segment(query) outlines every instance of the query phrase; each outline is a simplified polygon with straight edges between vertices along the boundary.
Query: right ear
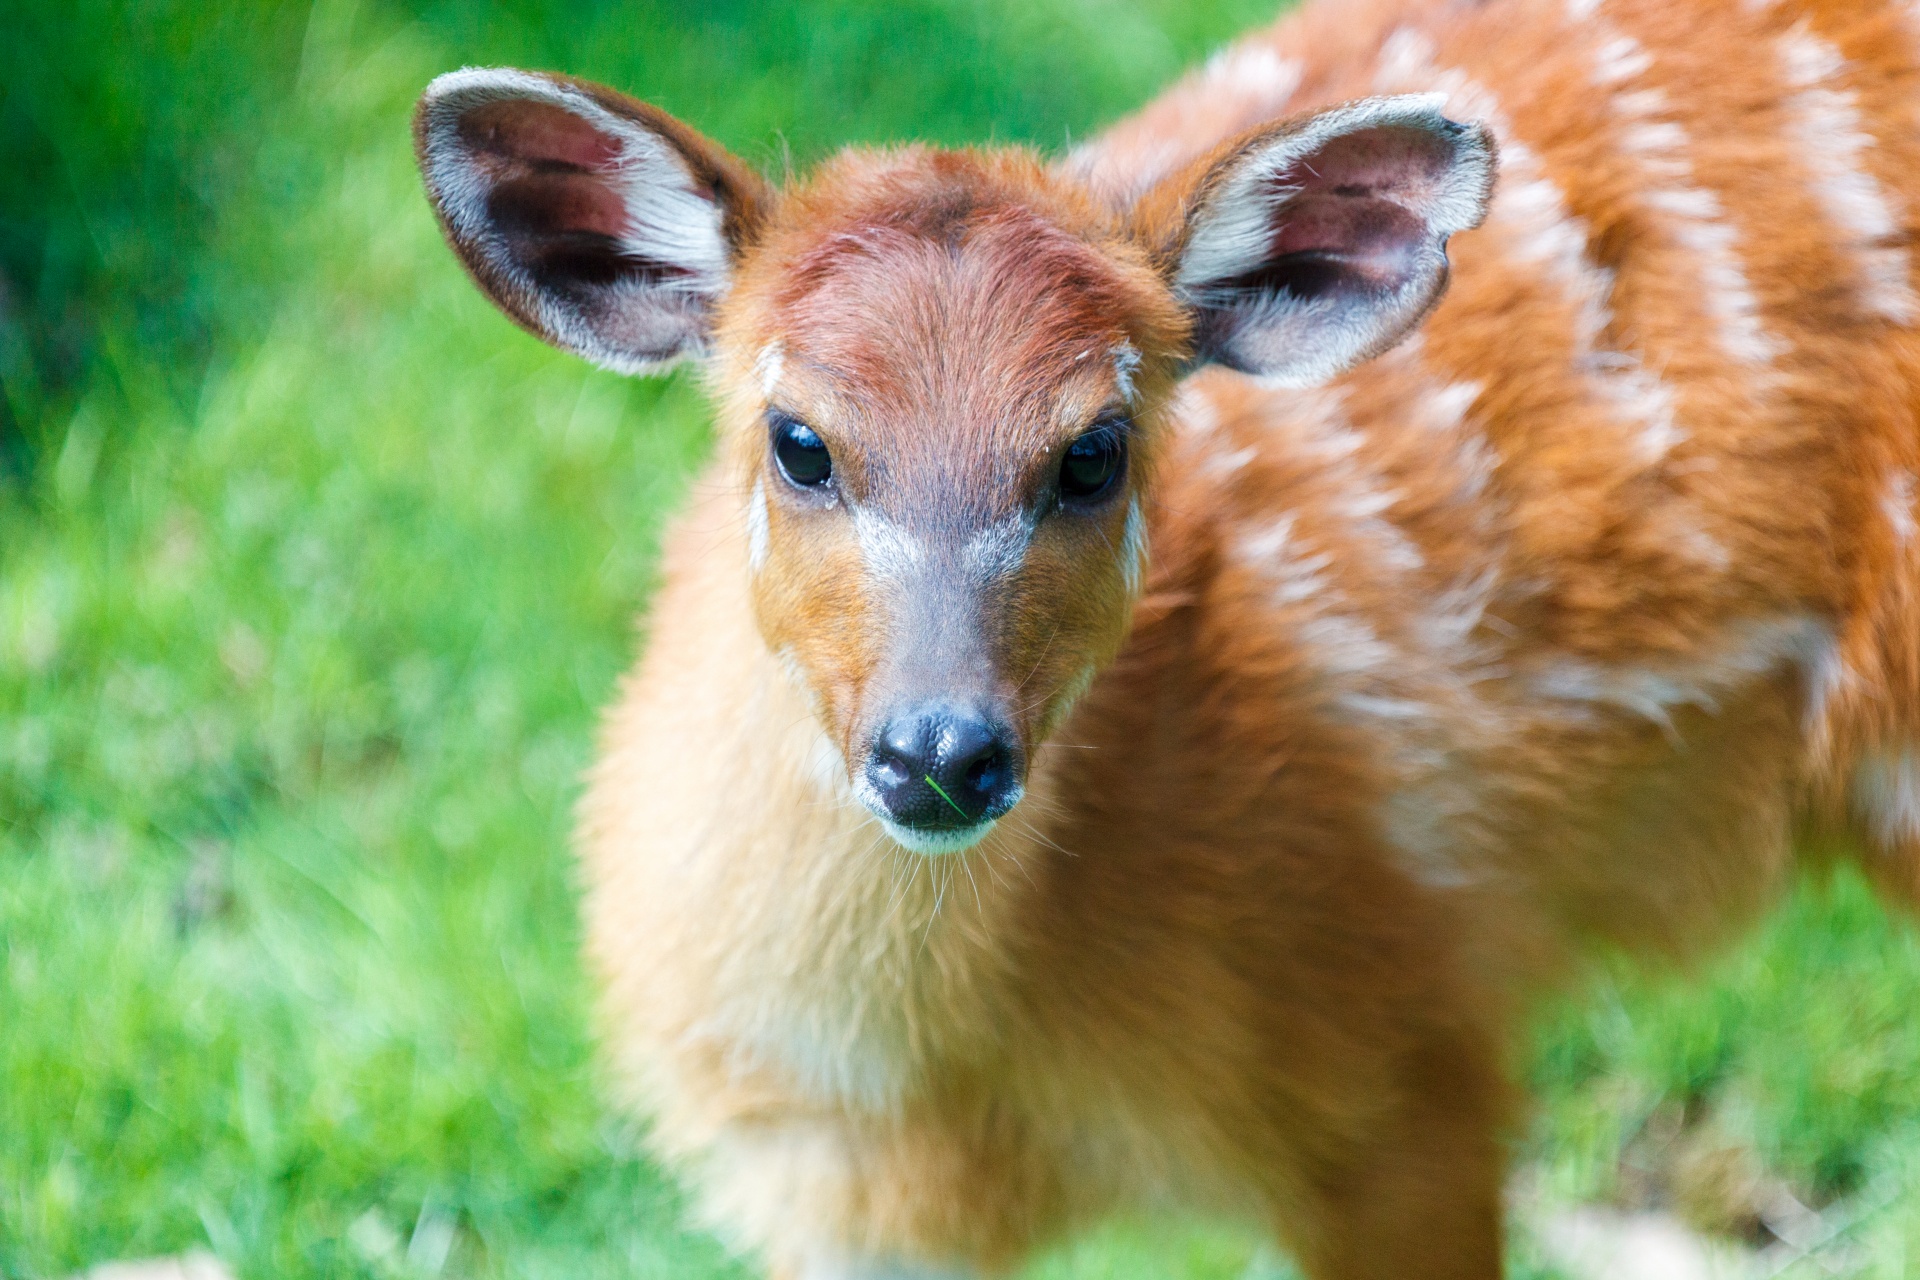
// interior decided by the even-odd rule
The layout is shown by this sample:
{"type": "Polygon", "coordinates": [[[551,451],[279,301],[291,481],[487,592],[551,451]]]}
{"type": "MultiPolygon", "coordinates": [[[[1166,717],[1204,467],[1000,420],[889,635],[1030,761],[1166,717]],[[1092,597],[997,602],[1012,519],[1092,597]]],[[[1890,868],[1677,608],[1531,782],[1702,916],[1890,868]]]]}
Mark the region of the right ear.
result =
{"type": "Polygon", "coordinates": [[[1496,166],[1494,140],[1484,125],[1451,121],[1442,114],[1440,94],[1365,99],[1257,129],[1147,193],[1133,215],[1168,267],[1176,296],[1189,307],[1195,326],[1195,357],[1296,387],[1321,383],[1397,342],[1436,304],[1448,280],[1447,239],[1480,223],[1488,207],[1496,166]]]}
{"type": "Polygon", "coordinates": [[[466,69],[433,80],[415,111],[416,156],[444,233],[480,287],[508,315],[542,339],[619,372],[652,372],[706,348],[714,306],[728,289],[739,252],[765,207],[768,191],[760,178],[725,150],[656,108],[600,86],[510,69],[466,69]]]}

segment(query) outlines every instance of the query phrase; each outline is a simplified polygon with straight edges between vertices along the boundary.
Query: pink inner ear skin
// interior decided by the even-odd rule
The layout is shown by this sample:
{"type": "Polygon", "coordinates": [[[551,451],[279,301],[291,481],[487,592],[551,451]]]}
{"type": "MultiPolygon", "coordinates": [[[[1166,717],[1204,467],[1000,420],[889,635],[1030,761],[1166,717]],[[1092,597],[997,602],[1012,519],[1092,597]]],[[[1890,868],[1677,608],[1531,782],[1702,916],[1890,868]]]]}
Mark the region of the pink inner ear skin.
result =
{"type": "Polygon", "coordinates": [[[621,197],[596,176],[558,172],[520,172],[499,175],[487,201],[490,214],[514,231],[548,234],[587,233],[617,240],[628,231],[627,211],[621,197]]]}
{"type": "Polygon", "coordinates": [[[476,153],[476,158],[491,155],[527,166],[558,165],[587,170],[606,170],[615,166],[622,155],[622,144],[573,113],[549,103],[520,99],[484,104],[465,113],[458,122],[461,141],[476,153]]]}
{"type": "MultiPolygon", "coordinates": [[[[1428,237],[1424,206],[1446,173],[1451,154],[1446,142],[1418,129],[1384,127],[1335,138],[1316,152],[1271,175],[1267,183],[1275,198],[1276,215],[1265,274],[1310,260],[1345,263],[1347,286],[1393,287],[1409,268],[1411,256],[1428,237]]],[[[1338,287],[1339,277],[1292,271],[1288,286],[1295,291],[1338,287]]]]}
{"type": "Polygon", "coordinates": [[[1423,130],[1401,127],[1380,127],[1335,138],[1279,175],[1280,183],[1301,189],[1304,194],[1323,192],[1341,195],[1368,195],[1387,198],[1417,209],[1434,195],[1435,188],[1448,171],[1454,152],[1447,141],[1423,130]]]}
{"type": "Polygon", "coordinates": [[[495,216],[523,230],[550,234],[582,232],[618,239],[628,232],[628,217],[623,197],[607,182],[622,154],[621,143],[570,112],[547,103],[518,100],[486,104],[466,113],[459,122],[460,141],[471,150],[475,166],[491,183],[489,206],[495,216]]]}
{"type": "Polygon", "coordinates": [[[1373,285],[1386,286],[1408,269],[1410,255],[1428,238],[1425,224],[1417,215],[1393,201],[1371,195],[1301,195],[1285,205],[1269,246],[1269,260],[1282,260],[1292,257],[1336,258],[1370,278],[1373,285]]]}

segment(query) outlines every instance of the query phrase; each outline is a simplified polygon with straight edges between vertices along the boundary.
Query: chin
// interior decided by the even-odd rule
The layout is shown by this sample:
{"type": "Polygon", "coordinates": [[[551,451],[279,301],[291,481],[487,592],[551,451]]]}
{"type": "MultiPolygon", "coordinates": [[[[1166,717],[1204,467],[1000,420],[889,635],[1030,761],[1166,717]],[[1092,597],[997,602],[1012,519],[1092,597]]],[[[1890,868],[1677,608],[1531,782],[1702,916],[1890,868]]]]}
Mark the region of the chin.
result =
{"type": "Polygon", "coordinates": [[[889,837],[904,848],[916,853],[930,857],[959,853],[973,847],[986,837],[996,826],[998,819],[986,819],[969,827],[951,830],[925,830],[908,827],[876,814],[889,837]]]}

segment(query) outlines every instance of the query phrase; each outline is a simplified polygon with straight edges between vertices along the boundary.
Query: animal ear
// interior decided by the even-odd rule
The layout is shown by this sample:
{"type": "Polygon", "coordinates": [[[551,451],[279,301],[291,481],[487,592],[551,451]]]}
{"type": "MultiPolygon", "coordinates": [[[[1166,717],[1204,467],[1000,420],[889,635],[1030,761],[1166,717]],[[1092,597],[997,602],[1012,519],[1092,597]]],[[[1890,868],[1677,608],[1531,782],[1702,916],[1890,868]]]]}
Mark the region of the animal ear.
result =
{"type": "Polygon", "coordinates": [[[1449,274],[1445,247],[1450,234],[1479,225],[1488,204],[1496,165],[1494,143],[1484,126],[1456,123],[1441,114],[1438,94],[1367,99],[1256,131],[1230,146],[1224,154],[1149,194],[1136,214],[1142,225],[1165,228],[1157,237],[1177,295],[1194,312],[1196,357],[1295,386],[1319,383],[1388,348],[1411,329],[1441,297],[1449,274]]]}
{"type": "Polygon", "coordinates": [[[706,346],[714,305],[726,292],[742,245],[766,204],[766,188],[758,176],[716,144],[656,108],[599,86],[510,69],[468,69],[436,78],[421,99],[414,120],[417,159],[442,230],[478,284],[512,319],[551,343],[620,372],[655,371],[706,346]]]}

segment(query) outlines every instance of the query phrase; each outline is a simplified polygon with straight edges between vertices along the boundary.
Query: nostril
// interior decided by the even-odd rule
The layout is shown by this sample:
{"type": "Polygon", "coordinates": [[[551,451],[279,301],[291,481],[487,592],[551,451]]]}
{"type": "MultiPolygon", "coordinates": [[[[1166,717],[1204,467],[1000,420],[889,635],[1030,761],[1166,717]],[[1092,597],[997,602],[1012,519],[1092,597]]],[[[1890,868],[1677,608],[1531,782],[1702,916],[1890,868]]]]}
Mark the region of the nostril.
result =
{"type": "Polygon", "coordinates": [[[870,757],[869,770],[877,784],[895,787],[918,781],[926,771],[932,740],[931,726],[923,719],[907,718],[890,724],[873,746],[870,757]]]}
{"type": "Polygon", "coordinates": [[[876,752],[870,766],[875,782],[886,787],[898,787],[909,781],[912,775],[907,765],[897,757],[887,753],[876,752]]]}
{"type": "Polygon", "coordinates": [[[1007,760],[1005,750],[996,746],[967,767],[963,777],[967,787],[975,793],[985,795],[997,788],[1005,775],[1007,760]]]}

